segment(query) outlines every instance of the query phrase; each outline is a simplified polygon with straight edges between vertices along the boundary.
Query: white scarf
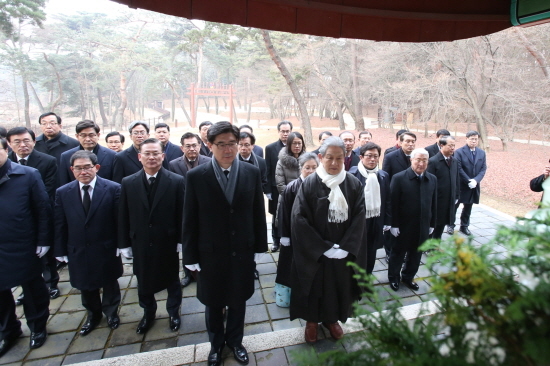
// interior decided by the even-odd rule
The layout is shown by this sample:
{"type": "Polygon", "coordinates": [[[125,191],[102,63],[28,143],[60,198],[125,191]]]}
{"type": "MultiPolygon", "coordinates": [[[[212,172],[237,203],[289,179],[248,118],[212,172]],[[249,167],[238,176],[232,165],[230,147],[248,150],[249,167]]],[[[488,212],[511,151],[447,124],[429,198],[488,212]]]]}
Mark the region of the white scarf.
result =
{"type": "Polygon", "coordinates": [[[377,177],[378,167],[372,170],[367,170],[361,162],[357,166],[360,173],[366,180],[364,191],[365,200],[366,218],[376,217],[380,216],[381,201],[380,188],[379,182],[377,177]]]}
{"type": "Polygon", "coordinates": [[[328,174],[322,165],[319,165],[316,172],[326,186],[331,190],[328,199],[330,203],[329,205],[328,220],[329,222],[340,223],[345,222],[348,218],[348,205],[346,199],[338,185],[345,180],[346,172],[343,168],[338,175],[332,175],[328,174]]]}

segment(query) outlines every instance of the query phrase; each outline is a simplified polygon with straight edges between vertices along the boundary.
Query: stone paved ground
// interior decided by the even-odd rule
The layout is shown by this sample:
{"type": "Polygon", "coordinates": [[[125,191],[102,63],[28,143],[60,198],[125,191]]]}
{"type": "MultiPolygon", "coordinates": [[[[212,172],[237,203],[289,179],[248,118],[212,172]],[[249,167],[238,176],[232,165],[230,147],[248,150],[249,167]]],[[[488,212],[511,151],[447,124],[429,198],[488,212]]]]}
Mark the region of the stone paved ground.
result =
{"type": "MultiPolygon", "coordinates": [[[[63,295],[50,303],[50,317],[47,327],[50,336],[44,346],[35,350],[28,349],[30,331],[22,318],[23,335],[9,352],[0,358],[0,364],[53,366],[64,365],[163,349],[203,343],[208,341],[204,319],[204,306],[196,298],[196,286],[194,282],[183,290],[183,302],[181,310],[182,326],[178,333],[168,329],[168,316],[165,309],[166,290],[155,295],[159,303],[156,322],[146,335],[136,335],[135,329],[143,314],[137,299],[137,282],[132,273],[132,264],[124,264],[124,275],[119,279],[122,295],[122,301],[120,309],[121,326],[116,330],[108,329],[105,317],[98,328],[85,337],[79,337],[78,332],[85,320],[85,314],[78,290],[72,288],[68,280],[68,269],[62,269],[59,287],[63,295]]],[[[302,320],[290,321],[288,309],[276,306],[273,291],[278,253],[269,253],[257,266],[260,276],[254,295],[248,300],[245,324],[245,336],[305,326],[302,320]]],[[[302,344],[268,350],[251,354],[250,365],[293,365],[292,351],[313,347],[316,351],[321,352],[331,349],[350,350],[354,346],[349,342],[336,343],[329,337],[321,339],[313,346],[302,344]]],[[[513,218],[482,205],[474,205],[470,229],[475,237],[474,242],[480,245],[486,244],[496,232],[495,224],[509,225],[513,223],[513,218]]],[[[430,300],[430,286],[426,279],[434,274],[422,264],[416,278],[420,286],[419,291],[413,291],[404,286],[397,292],[404,306],[430,300]]],[[[387,278],[387,265],[384,259],[383,250],[379,250],[374,272],[377,280],[376,287],[382,300],[388,304],[393,301],[387,278]]],[[[236,361],[226,352],[225,366],[237,365],[236,361]]],[[[22,307],[17,307],[17,315],[24,319],[22,307]]],[[[505,252],[506,248],[496,246],[495,253],[505,252]]],[[[20,289],[16,288],[13,296],[18,296],[20,289]]]]}

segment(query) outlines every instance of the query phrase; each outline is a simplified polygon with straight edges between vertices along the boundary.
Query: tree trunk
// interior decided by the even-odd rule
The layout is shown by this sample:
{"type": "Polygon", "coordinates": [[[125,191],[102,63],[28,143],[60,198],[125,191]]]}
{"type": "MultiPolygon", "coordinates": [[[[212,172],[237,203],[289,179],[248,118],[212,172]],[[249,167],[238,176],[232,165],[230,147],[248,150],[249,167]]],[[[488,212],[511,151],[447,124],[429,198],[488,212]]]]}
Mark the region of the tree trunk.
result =
{"type": "Polygon", "coordinates": [[[172,92],[171,99],[171,119],[173,123],[175,120],[175,96],[174,92],[172,92]]]}
{"type": "Polygon", "coordinates": [[[294,79],[293,79],[281,58],[279,56],[273,45],[268,31],[264,30],[260,30],[264,40],[267,51],[285,79],[290,88],[295,100],[298,105],[301,117],[301,121],[304,132],[306,146],[313,146],[313,142],[311,126],[306,106],[294,79]]]}
{"type": "Polygon", "coordinates": [[[525,47],[531,55],[535,58],[536,62],[540,65],[540,68],[546,78],[546,79],[550,79],[550,67],[547,63],[543,54],[539,52],[536,48],[527,38],[523,32],[522,28],[514,27],[513,29],[519,37],[525,47]]]}
{"type": "MultiPolygon", "coordinates": [[[[46,53],[43,53],[43,56],[46,62],[51,65],[55,73],[58,87],[58,96],[56,100],[52,102],[49,108],[50,111],[54,111],[55,109],[62,100],[63,98],[63,91],[61,83],[61,77],[54,63],[47,57],[46,53]]],[[[52,86],[52,98],[53,96],[53,84],[52,86]]]]}
{"type": "Polygon", "coordinates": [[[104,109],[104,105],[102,95],[101,89],[98,86],[97,91],[97,96],[99,109],[102,120],[103,127],[104,129],[107,128],[108,124],[108,119],[104,109]]]}
{"type": "Polygon", "coordinates": [[[24,109],[25,123],[27,128],[29,129],[31,128],[30,113],[30,101],[28,89],[27,85],[28,81],[27,80],[25,74],[23,74],[22,79],[22,86],[24,97],[24,109]]]}
{"type": "Polygon", "coordinates": [[[358,75],[358,64],[357,45],[357,41],[352,41],[352,69],[353,91],[353,99],[355,127],[357,131],[362,131],[365,129],[363,116],[362,111],[362,105],[359,94],[358,75]]]}
{"type": "Polygon", "coordinates": [[[124,113],[128,103],[126,90],[127,86],[127,81],[125,73],[122,71],[120,74],[120,84],[119,88],[120,94],[120,103],[117,111],[118,117],[117,121],[115,125],[115,129],[119,131],[122,130],[124,121],[124,113]]]}
{"type": "Polygon", "coordinates": [[[38,95],[37,94],[35,89],[32,83],[29,80],[29,85],[34,98],[35,98],[36,102],[38,105],[41,112],[42,113],[46,112],[45,111],[42,103],[38,95]]]}

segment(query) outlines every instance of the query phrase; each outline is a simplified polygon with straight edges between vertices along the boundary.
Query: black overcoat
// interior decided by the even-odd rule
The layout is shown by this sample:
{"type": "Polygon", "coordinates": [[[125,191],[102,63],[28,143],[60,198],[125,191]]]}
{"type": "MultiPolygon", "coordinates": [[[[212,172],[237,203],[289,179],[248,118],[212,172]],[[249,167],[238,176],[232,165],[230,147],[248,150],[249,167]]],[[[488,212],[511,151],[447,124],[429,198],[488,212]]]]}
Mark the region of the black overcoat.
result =
{"type": "Polygon", "coordinates": [[[52,207],[39,172],[33,168],[13,163],[7,158],[8,171],[0,180],[0,201],[3,213],[0,223],[0,290],[9,289],[41,275],[42,270],[42,264],[36,253],[36,247],[41,246],[52,246],[53,242],[52,207]]]}
{"type": "Polygon", "coordinates": [[[183,152],[180,147],[168,141],[163,151],[165,155],[163,162],[163,166],[165,169],[169,169],[169,163],[173,160],[183,156],[183,152]]]}
{"type": "Polygon", "coordinates": [[[436,220],[438,225],[454,225],[456,212],[455,203],[460,198],[460,183],[459,168],[460,162],[458,159],[452,158],[451,166],[449,167],[445,159],[444,155],[439,152],[429,160],[427,171],[431,173],[437,177],[437,216],[436,220]]]}
{"type": "MultiPolygon", "coordinates": [[[[33,150],[27,158],[27,166],[35,168],[39,171],[41,176],[47,192],[53,204],[54,199],[57,181],[57,162],[54,157],[36,150],[33,150]]],[[[18,163],[16,154],[12,151],[9,155],[10,160],[14,162],[18,163]]]]}
{"type": "Polygon", "coordinates": [[[48,140],[46,136],[40,134],[36,139],[35,150],[43,153],[47,154],[56,158],[56,162],[58,167],[60,166],[60,160],[62,153],[72,148],[80,146],[79,141],[60,132],[57,136],[52,139],[48,140]]]}
{"type": "Polygon", "coordinates": [[[54,253],[55,257],[68,256],[70,281],[72,286],[81,290],[92,290],[100,288],[122,276],[123,271],[121,258],[116,256],[118,209],[120,194],[120,184],[96,176],[96,183],[93,191],[89,214],[85,215],[82,203],[81,192],[78,180],[71,182],[57,189],[54,209],[55,225],[55,240],[54,253]]]}
{"type": "Polygon", "coordinates": [[[392,227],[399,228],[400,233],[396,240],[396,244],[406,248],[416,249],[429,237],[429,228],[435,228],[437,213],[437,178],[432,174],[428,172],[424,172],[422,183],[418,178],[415,172],[410,168],[402,172],[396,174],[391,181],[390,190],[392,210],[392,227]]]}
{"type": "Polygon", "coordinates": [[[113,173],[112,180],[120,184],[124,178],[133,174],[141,170],[143,167],[142,163],[138,160],[138,153],[132,144],[130,147],[116,154],[114,158],[113,165],[113,173]]]}
{"type": "Polygon", "coordinates": [[[270,214],[275,215],[277,210],[279,193],[277,187],[275,176],[275,172],[278,160],[279,153],[285,145],[280,141],[282,140],[278,140],[270,144],[265,147],[265,158],[267,169],[267,181],[266,194],[272,194],[272,199],[268,203],[268,209],[270,214]]]}
{"type": "Polygon", "coordinates": [[[410,159],[411,158],[407,157],[401,148],[400,148],[384,156],[383,164],[382,168],[388,175],[391,183],[393,176],[398,173],[405,170],[411,166],[410,159]]]}
{"type": "MultiPolygon", "coordinates": [[[[170,171],[182,176],[185,177],[188,171],[188,169],[187,165],[184,160],[186,158],[183,156],[178,158],[177,158],[169,162],[169,169],[170,171]]],[[[210,163],[211,159],[212,158],[202,155],[199,154],[197,158],[198,159],[198,163],[197,167],[203,164],[210,163]]]]}
{"type": "Polygon", "coordinates": [[[262,253],[267,251],[267,233],[264,202],[259,169],[252,165],[240,162],[234,197],[231,205],[227,200],[216,178],[212,164],[203,164],[187,172],[182,244],[183,248],[182,257],[184,265],[199,263],[201,268],[198,278],[197,298],[207,306],[234,306],[242,304],[254,294],[254,253],[262,253]]]}
{"type": "Polygon", "coordinates": [[[121,186],[121,192],[119,208],[118,235],[118,248],[132,247],[134,256],[133,270],[138,280],[138,286],[143,293],[155,293],[164,289],[175,280],[179,279],[179,256],[177,252],[177,245],[180,241],[185,187],[185,182],[184,178],[161,167],[155,184],[158,184],[152,205],[149,205],[146,187],[145,174],[143,170],[123,179],[121,186]]]}
{"type": "Polygon", "coordinates": [[[460,181],[460,196],[459,203],[475,204],[479,204],[480,192],[480,181],[483,179],[487,169],[486,160],[486,154],[481,148],[475,148],[476,154],[475,162],[473,159],[469,147],[467,145],[455,150],[454,157],[459,160],[461,164],[459,168],[460,181]],[[470,189],[468,185],[470,179],[476,179],[477,185],[474,189],[470,189]]]}
{"type": "Polygon", "coordinates": [[[440,149],[438,143],[435,143],[424,148],[426,149],[424,150],[428,151],[429,157],[430,158],[434,157],[436,155],[440,152],[440,149]]]}

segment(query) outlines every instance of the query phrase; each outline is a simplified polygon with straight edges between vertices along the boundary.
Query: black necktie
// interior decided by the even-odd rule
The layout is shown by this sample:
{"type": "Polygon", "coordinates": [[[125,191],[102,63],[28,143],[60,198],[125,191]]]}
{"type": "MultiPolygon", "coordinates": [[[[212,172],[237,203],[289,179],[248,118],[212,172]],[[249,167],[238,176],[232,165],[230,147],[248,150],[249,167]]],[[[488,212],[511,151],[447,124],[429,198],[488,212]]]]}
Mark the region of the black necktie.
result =
{"type": "Polygon", "coordinates": [[[20,159],[19,162],[20,165],[27,165],[27,160],[25,159],[20,159]]]}
{"type": "Polygon", "coordinates": [[[451,156],[446,159],[447,161],[447,165],[450,167],[451,166],[452,158],[451,156]]]}
{"type": "Polygon", "coordinates": [[[475,159],[475,154],[476,156],[475,150],[471,150],[472,158],[474,161],[475,159]]]}
{"type": "Polygon", "coordinates": [[[88,191],[90,187],[89,185],[85,185],[81,188],[84,190],[83,202],[82,200],[84,211],[87,217],[90,208],[91,202],[89,191],[88,191]]]}
{"type": "Polygon", "coordinates": [[[151,177],[148,179],[149,185],[152,185],[155,181],[155,177],[151,177]]]}
{"type": "Polygon", "coordinates": [[[225,170],[223,171],[226,177],[227,178],[228,178],[229,172],[229,170],[225,170]]]}

